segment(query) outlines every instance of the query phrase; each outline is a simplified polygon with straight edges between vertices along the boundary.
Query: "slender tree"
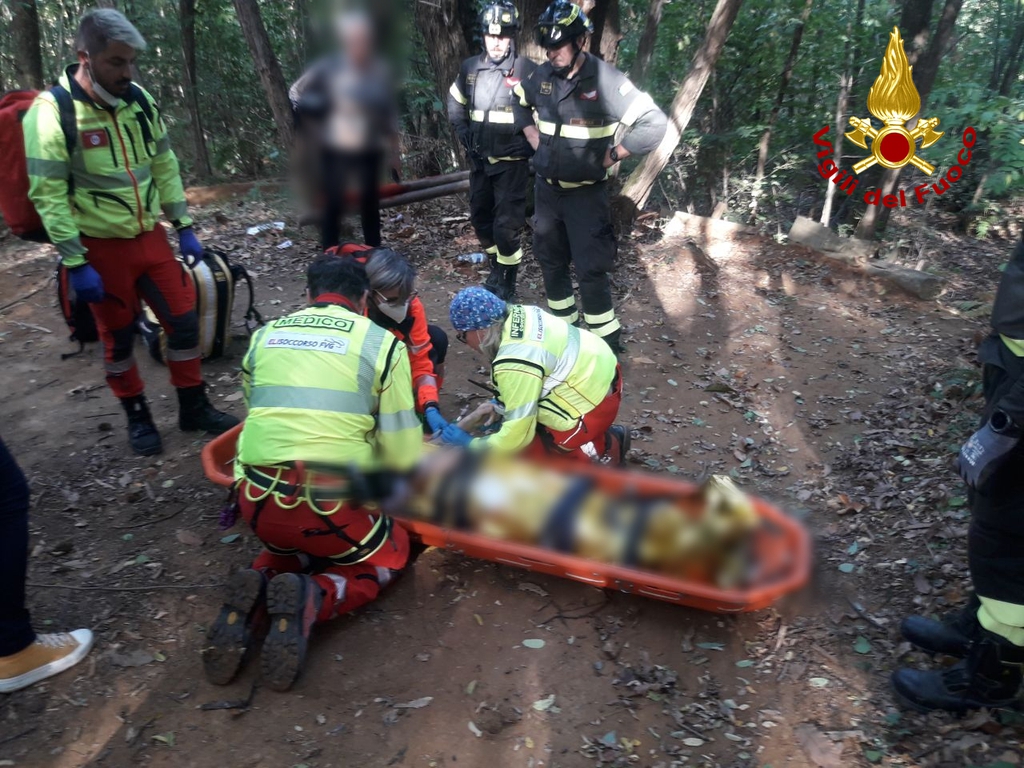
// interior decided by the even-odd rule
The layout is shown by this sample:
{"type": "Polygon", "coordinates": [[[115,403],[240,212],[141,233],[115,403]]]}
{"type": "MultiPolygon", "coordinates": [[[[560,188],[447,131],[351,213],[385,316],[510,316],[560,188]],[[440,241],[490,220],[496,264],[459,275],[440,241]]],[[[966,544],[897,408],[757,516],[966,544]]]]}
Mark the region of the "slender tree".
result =
{"type": "Polygon", "coordinates": [[[21,87],[39,89],[44,88],[44,80],[40,41],[39,21],[36,0],[7,0],[12,17],[10,27],[14,51],[13,59],[15,84],[21,87]]]}
{"type": "Polygon", "coordinates": [[[689,123],[705,85],[721,53],[742,4],[742,0],[719,0],[706,30],[704,39],[694,58],[690,70],[677,92],[670,109],[668,129],[662,143],[651,154],[644,158],[628,179],[622,191],[623,197],[629,200],[634,214],[644,208],[657,177],[668,163],[686,128],[689,123]]]}
{"type": "Polygon", "coordinates": [[[598,56],[611,65],[616,65],[618,58],[618,46],[623,36],[621,30],[619,0],[597,0],[588,12],[590,19],[594,26],[594,32],[591,38],[589,48],[590,52],[598,56]]]}
{"type": "Polygon", "coordinates": [[[189,111],[197,174],[204,178],[210,177],[212,172],[201,115],[196,60],[196,0],[179,0],[179,20],[181,32],[182,53],[185,72],[185,86],[187,107],[189,111]]]}
{"type": "Polygon", "coordinates": [[[272,48],[256,0],[233,0],[234,7],[262,86],[276,124],[279,140],[284,148],[290,147],[292,141],[293,121],[291,108],[287,93],[287,87],[280,66],[272,48]]]}
{"type": "Polygon", "coordinates": [[[657,39],[657,32],[662,16],[666,0],[650,0],[643,33],[638,44],[636,57],[630,73],[631,80],[638,85],[646,84],[649,68],[652,60],[657,39]]]}

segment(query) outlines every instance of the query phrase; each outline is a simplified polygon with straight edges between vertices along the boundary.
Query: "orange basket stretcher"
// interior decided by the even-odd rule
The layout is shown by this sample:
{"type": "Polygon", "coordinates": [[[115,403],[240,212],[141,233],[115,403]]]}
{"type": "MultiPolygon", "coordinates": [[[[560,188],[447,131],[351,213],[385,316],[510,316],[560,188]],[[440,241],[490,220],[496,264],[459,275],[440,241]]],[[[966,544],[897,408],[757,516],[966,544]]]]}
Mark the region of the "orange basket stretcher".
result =
{"type": "MultiPolygon", "coordinates": [[[[495,539],[465,531],[447,529],[433,523],[420,520],[395,518],[396,522],[425,544],[475,558],[578,581],[596,587],[640,595],[680,605],[718,613],[750,612],[766,608],[784,595],[796,591],[808,582],[811,565],[810,538],[803,525],[763,499],[751,497],[756,511],[765,522],[756,533],[753,550],[759,571],[769,576],[755,586],[744,589],[723,589],[712,583],[680,579],[632,568],[598,562],[540,547],[495,539]]],[[[600,466],[587,467],[573,464],[573,472],[592,474],[597,486],[605,492],[664,497],[689,496],[696,490],[692,483],[600,466]]],[[[234,482],[232,471],[240,425],[209,442],[201,452],[205,476],[216,484],[228,487],[234,482]]]]}

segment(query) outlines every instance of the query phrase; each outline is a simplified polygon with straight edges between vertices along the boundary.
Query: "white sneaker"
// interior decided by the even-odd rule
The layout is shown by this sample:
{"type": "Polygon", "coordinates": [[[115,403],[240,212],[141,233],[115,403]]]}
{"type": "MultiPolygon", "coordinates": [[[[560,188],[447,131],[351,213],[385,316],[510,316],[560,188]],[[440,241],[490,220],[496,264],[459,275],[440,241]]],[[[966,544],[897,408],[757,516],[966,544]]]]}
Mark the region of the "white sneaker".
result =
{"type": "Polygon", "coordinates": [[[90,650],[94,640],[92,632],[87,629],[78,629],[70,633],[48,634],[38,634],[34,642],[23,650],[12,655],[0,657],[0,693],[9,693],[21,689],[71,668],[82,660],[90,650]]]}

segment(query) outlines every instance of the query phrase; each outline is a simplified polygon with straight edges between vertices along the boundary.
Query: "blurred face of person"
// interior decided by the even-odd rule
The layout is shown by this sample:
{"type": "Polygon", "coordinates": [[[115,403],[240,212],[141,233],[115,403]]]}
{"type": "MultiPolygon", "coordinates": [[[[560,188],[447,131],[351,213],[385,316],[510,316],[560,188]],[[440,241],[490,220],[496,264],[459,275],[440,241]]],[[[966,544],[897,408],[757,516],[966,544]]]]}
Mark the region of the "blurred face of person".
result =
{"type": "Polygon", "coordinates": [[[368,21],[361,20],[350,20],[342,25],[341,40],[342,49],[350,61],[358,66],[368,63],[372,57],[373,51],[373,31],[368,21]]]}
{"type": "Polygon", "coordinates": [[[132,66],[136,59],[136,51],[126,44],[119,42],[112,42],[99,54],[91,55],[83,51],[78,52],[79,61],[91,81],[115,97],[124,98],[129,94],[132,78],[132,66]]]}
{"type": "Polygon", "coordinates": [[[495,61],[500,61],[508,54],[511,43],[511,38],[507,37],[498,37],[490,35],[485,35],[484,39],[485,49],[489,57],[495,61]]]}
{"type": "Polygon", "coordinates": [[[555,48],[548,48],[546,52],[549,61],[555,69],[562,69],[571,66],[573,59],[576,54],[576,49],[574,45],[574,41],[570,40],[555,48]]]}

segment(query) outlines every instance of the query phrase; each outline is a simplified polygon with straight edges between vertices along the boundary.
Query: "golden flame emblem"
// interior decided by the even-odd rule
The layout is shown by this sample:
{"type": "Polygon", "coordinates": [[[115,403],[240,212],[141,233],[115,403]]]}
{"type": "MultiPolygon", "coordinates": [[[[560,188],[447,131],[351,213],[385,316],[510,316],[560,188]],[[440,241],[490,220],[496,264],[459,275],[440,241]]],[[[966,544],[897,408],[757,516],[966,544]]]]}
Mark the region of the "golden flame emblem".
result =
{"type": "Polygon", "coordinates": [[[935,167],[916,156],[916,143],[920,138],[922,150],[934,144],[944,133],[933,130],[939,125],[939,118],[921,119],[913,130],[907,131],[904,125],[920,112],[920,97],[912,78],[912,72],[898,28],[893,27],[879,74],[869,92],[868,107],[871,114],[885,125],[882,129],[875,129],[870,121],[853,116],[848,121],[854,130],[844,135],[860,147],[867,149],[866,138],[871,138],[871,155],[855,164],[852,169],[859,174],[876,163],[888,168],[900,168],[909,163],[931,176],[935,167]]]}

